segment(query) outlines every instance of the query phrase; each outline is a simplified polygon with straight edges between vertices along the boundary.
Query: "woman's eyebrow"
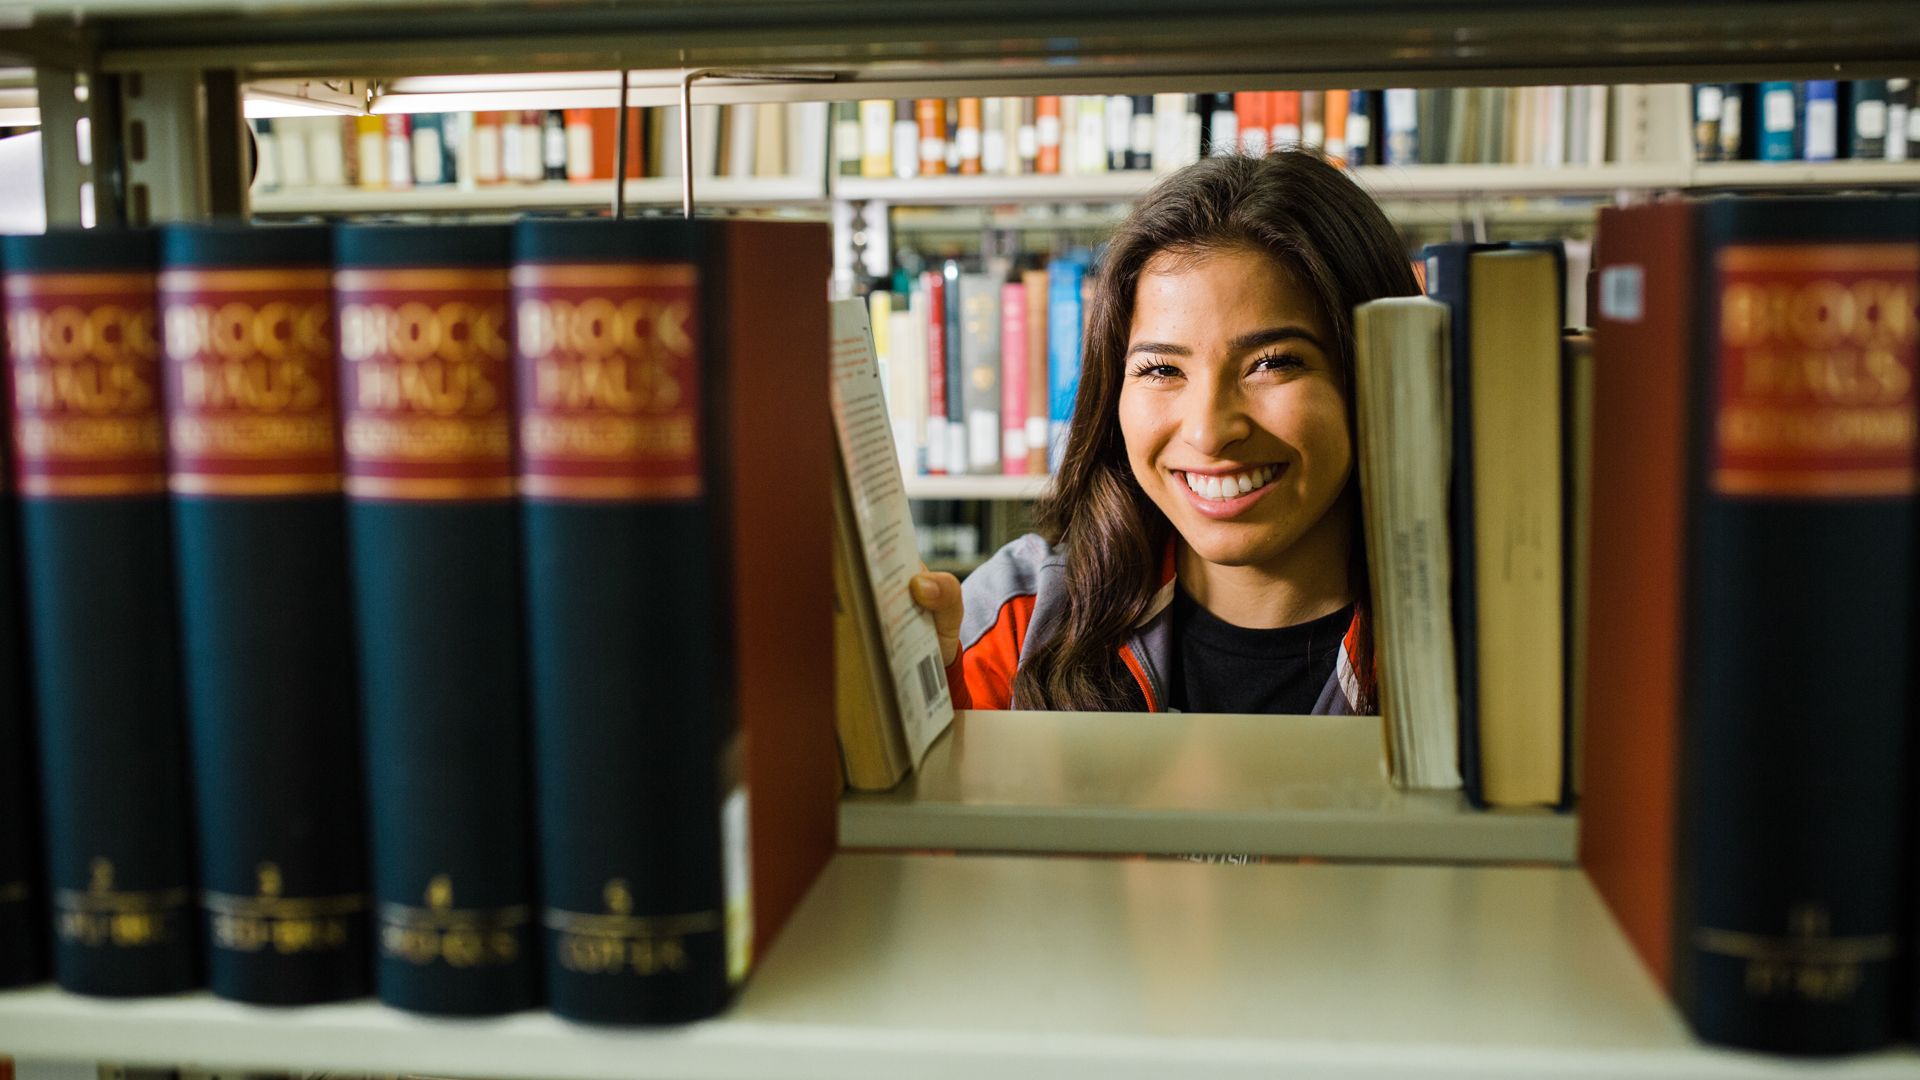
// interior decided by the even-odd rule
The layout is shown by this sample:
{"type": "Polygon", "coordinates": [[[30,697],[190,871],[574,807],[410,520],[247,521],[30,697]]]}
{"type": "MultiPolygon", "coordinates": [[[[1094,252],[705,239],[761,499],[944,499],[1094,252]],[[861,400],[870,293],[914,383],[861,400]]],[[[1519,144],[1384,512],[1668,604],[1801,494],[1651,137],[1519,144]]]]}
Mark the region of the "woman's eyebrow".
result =
{"type": "Polygon", "coordinates": [[[1187,357],[1191,355],[1191,350],[1184,346],[1168,343],[1147,341],[1135,343],[1128,347],[1127,356],[1136,353],[1181,357],[1187,357]]]}
{"type": "Polygon", "coordinates": [[[1328,351],[1327,346],[1314,334],[1303,327],[1290,325],[1263,329],[1238,336],[1230,342],[1230,347],[1237,352],[1246,351],[1287,341],[1300,340],[1313,345],[1324,353],[1328,351]]]}

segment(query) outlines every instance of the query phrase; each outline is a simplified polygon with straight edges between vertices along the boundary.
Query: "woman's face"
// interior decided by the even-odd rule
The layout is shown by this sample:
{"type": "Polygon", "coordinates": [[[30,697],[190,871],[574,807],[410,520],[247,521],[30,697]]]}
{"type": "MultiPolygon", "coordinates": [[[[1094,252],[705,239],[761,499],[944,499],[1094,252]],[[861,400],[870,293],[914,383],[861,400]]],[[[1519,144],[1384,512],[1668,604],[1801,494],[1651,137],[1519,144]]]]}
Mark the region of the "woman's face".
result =
{"type": "Polygon", "coordinates": [[[1348,527],[1334,509],[1351,473],[1353,454],[1344,399],[1331,351],[1333,339],[1307,290],[1268,255],[1239,248],[1177,257],[1162,253],[1149,260],[1138,281],[1118,408],[1120,425],[1134,477],[1196,555],[1210,563],[1285,571],[1301,540],[1348,527]]]}

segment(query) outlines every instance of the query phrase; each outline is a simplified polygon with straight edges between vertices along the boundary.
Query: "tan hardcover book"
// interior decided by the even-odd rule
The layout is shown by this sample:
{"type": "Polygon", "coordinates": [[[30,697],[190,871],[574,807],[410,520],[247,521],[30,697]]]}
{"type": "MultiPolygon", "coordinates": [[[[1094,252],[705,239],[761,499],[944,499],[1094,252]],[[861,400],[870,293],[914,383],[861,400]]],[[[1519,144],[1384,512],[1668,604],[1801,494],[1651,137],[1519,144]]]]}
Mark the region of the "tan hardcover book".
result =
{"type": "Polygon", "coordinates": [[[1483,792],[1488,803],[1499,806],[1554,805],[1562,799],[1564,665],[1560,351],[1558,275],[1553,254],[1540,248],[1479,251],[1469,257],[1471,439],[1476,566],[1478,715],[1483,792]]]}
{"type": "Polygon", "coordinates": [[[1042,475],[1048,473],[1048,424],[1050,408],[1050,393],[1048,355],[1048,275],[1045,269],[1031,269],[1021,272],[1027,310],[1027,377],[1028,473],[1042,475]]]}

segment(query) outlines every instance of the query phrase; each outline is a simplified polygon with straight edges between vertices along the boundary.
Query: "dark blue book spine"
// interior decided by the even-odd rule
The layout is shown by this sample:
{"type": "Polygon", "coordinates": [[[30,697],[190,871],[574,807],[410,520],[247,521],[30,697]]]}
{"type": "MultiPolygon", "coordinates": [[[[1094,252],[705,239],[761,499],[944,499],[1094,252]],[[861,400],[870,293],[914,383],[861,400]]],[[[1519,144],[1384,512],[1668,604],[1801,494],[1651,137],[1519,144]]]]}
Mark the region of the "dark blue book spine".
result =
{"type": "Polygon", "coordinates": [[[154,284],[154,240],[148,233],[73,230],[7,240],[5,249],[11,410],[26,606],[39,749],[56,978],[69,991],[112,996],[163,994],[190,988],[199,982],[186,753],[180,712],[154,284]]]}
{"type": "Polygon", "coordinates": [[[20,594],[16,545],[17,509],[11,485],[0,500],[0,697],[0,847],[0,988],[36,982],[45,977],[45,893],[39,874],[43,861],[38,835],[40,821],[29,706],[20,619],[20,594]]]}
{"type": "Polygon", "coordinates": [[[376,982],[382,1002],[420,1012],[469,1015],[508,1012],[536,1004],[537,963],[521,640],[519,546],[512,440],[509,296],[510,226],[347,226],[336,235],[335,302],[341,349],[341,407],[370,811],[373,890],[378,934],[376,982]]]}
{"type": "Polygon", "coordinates": [[[265,1005],[346,999],[367,993],[369,942],[359,733],[335,408],[336,375],[331,316],[329,235],[324,228],[203,226],[170,229],[164,236],[160,285],[183,646],[211,986],[217,995],[265,1005]]]}
{"type": "Polygon", "coordinates": [[[1675,995],[1697,1033],[1715,1043],[1788,1053],[1838,1053],[1879,1048],[1893,1036],[1896,971],[1912,916],[1906,879],[1909,668],[1914,655],[1915,305],[1920,285],[1920,201],[1895,199],[1718,201],[1702,208],[1693,378],[1697,413],[1692,452],[1675,930],[1675,995]]]}
{"type": "Polygon", "coordinates": [[[1449,499],[1452,587],[1452,620],[1455,638],[1456,676],[1459,698],[1459,757],[1464,792],[1475,805],[1484,806],[1477,723],[1478,677],[1475,592],[1476,572],[1471,424],[1471,336],[1467,265],[1475,244],[1454,242],[1427,246],[1424,251],[1427,296],[1448,305],[1450,313],[1452,461],[1449,499]]]}
{"type": "Polygon", "coordinates": [[[723,297],[705,241],[715,222],[523,222],[516,243],[514,302],[527,625],[548,994],[553,1011],[569,1019],[606,1023],[660,1022],[707,1016],[725,1005],[731,986],[721,820],[737,783],[726,574],[729,546],[716,453],[726,388],[711,329],[723,297]],[[621,311],[620,332],[595,330],[594,311],[621,311]]]}

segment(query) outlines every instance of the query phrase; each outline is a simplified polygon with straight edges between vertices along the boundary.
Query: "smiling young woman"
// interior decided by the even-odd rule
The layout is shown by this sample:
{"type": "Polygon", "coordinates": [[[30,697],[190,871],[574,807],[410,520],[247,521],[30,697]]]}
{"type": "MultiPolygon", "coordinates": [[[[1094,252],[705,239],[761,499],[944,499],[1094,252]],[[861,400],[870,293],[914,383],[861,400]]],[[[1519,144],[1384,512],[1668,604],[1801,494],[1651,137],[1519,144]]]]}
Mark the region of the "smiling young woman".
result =
{"type": "Polygon", "coordinates": [[[921,574],[913,589],[940,629],[957,707],[1366,714],[1376,707],[1371,621],[1354,457],[1352,310],[1359,302],[1420,291],[1396,232],[1370,197],[1345,174],[1311,153],[1286,150],[1261,157],[1212,157],[1170,176],[1147,195],[1111,240],[1101,260],[1068,447],[1049,494],[1037,508],[1037,531],[1005,547],[961,585],[949,575],[921,574]]]}

